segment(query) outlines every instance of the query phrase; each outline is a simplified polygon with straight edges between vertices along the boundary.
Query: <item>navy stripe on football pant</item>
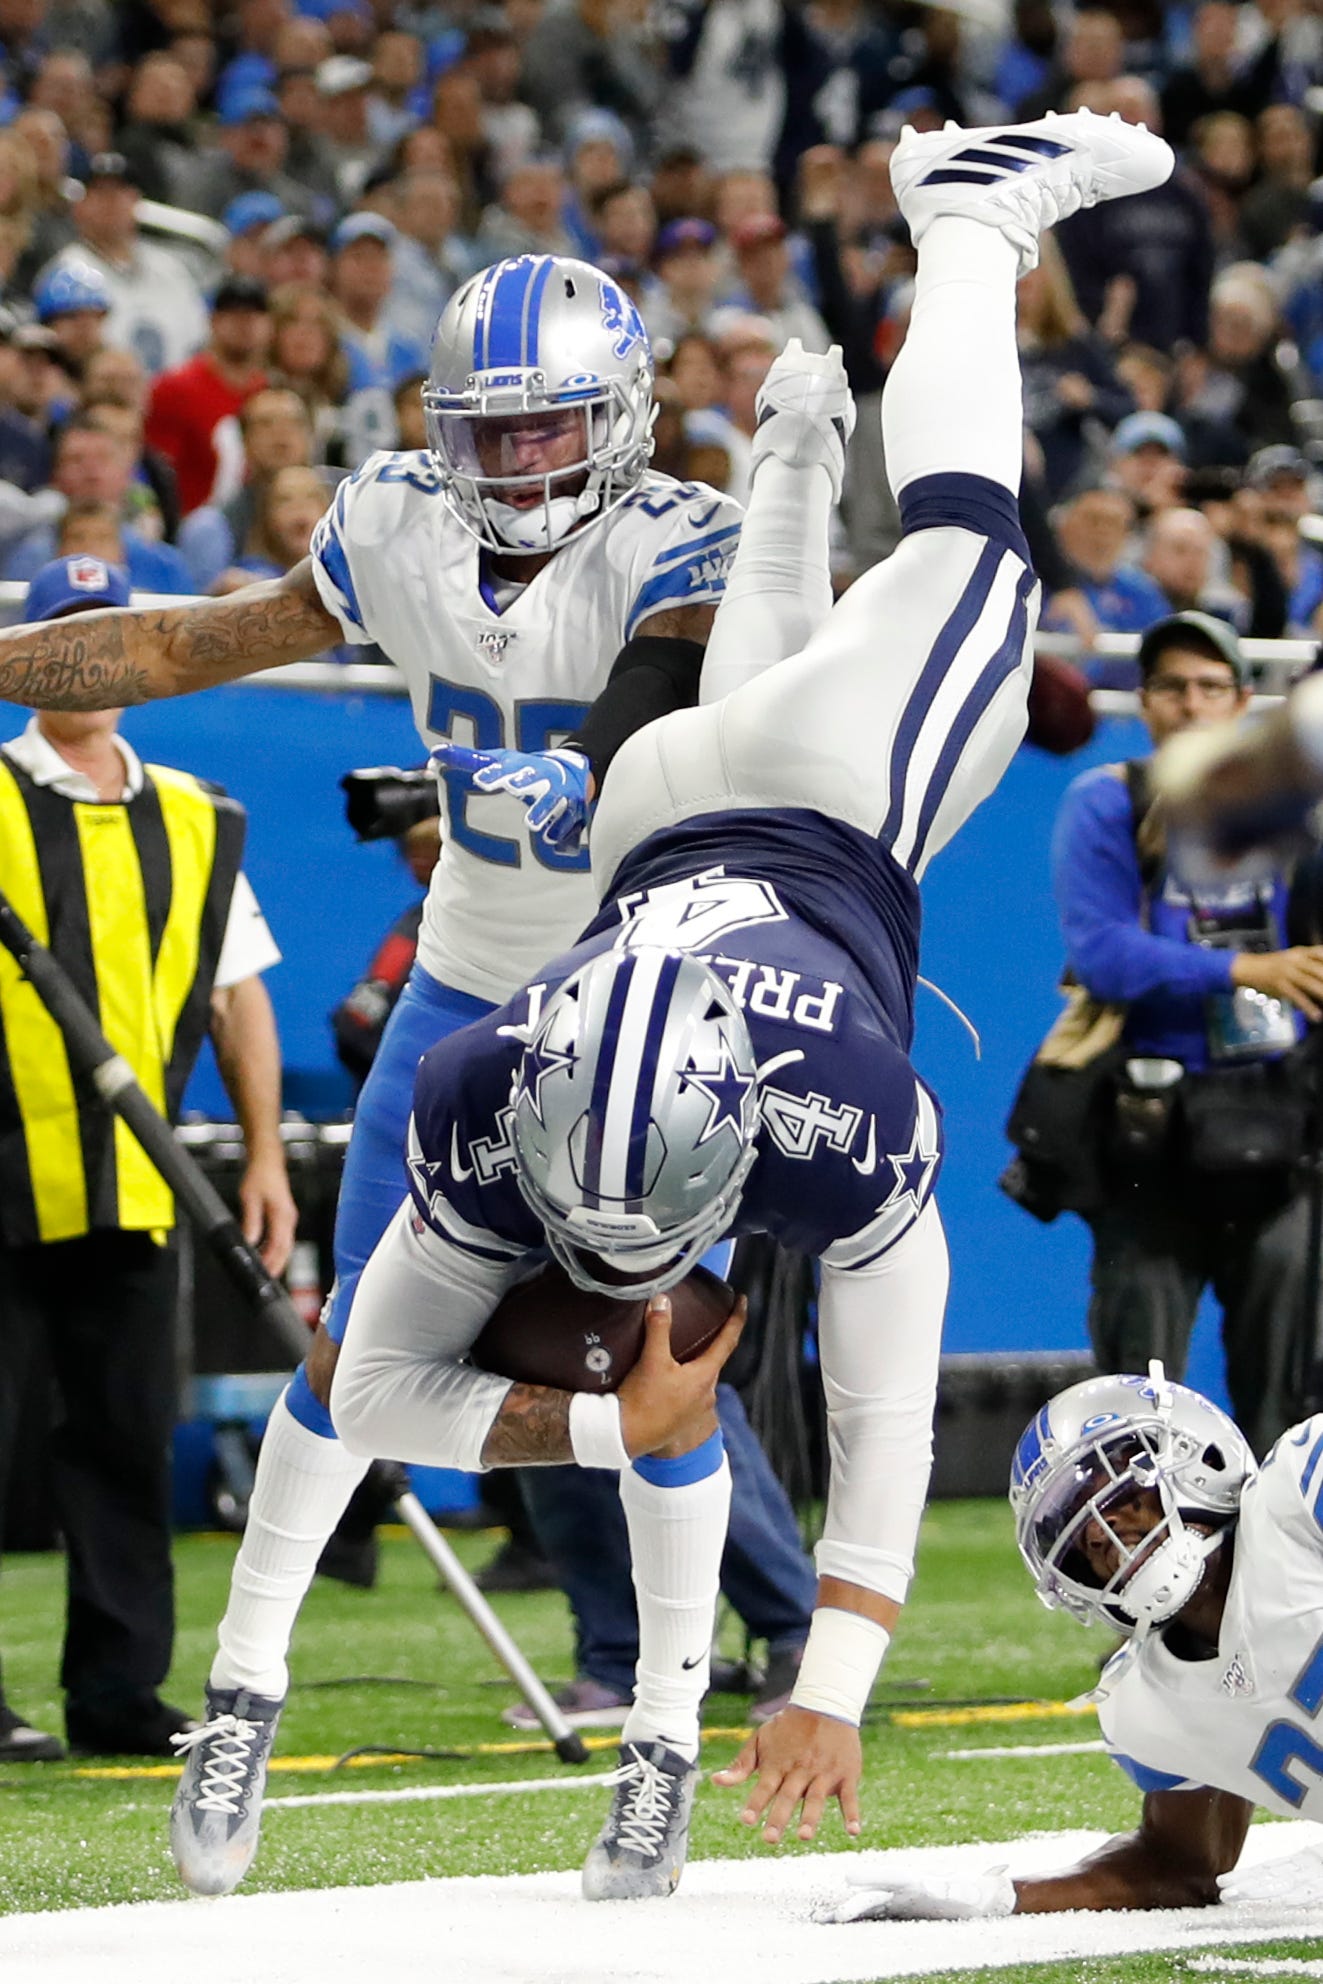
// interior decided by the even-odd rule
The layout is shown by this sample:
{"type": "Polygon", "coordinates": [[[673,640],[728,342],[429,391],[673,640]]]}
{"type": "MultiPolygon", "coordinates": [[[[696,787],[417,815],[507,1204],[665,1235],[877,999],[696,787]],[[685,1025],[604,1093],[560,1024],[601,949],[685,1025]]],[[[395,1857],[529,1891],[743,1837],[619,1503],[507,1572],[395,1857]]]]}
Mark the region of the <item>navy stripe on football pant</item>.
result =
{"type": "Polygon", "coordinates": [[[978,723],[1005,680],[1019,668],[1023,660],[1027,629],[1027,600],[1036,582],[1034,572],[1024,571],[1016,588],[1015,603],[1007,635],[990,659],[960,711],[943,746],[927,788],[907,865],[914,871],[923,861],[927,837],[943,798],[957,772],[962,755],[978,723]]]}
{"type": "Polygon", "coordinates": [[[983,611],[1004,552],[1002,546],[989,542],[983,547],[973,573],[955,607],[939,633],[903,713],[892,750],[888,779],[888,810],[878,836],[885,847],[892,845],[903,818],[905,786],[910,760],[929,707],[961,647],[983,611]]]}

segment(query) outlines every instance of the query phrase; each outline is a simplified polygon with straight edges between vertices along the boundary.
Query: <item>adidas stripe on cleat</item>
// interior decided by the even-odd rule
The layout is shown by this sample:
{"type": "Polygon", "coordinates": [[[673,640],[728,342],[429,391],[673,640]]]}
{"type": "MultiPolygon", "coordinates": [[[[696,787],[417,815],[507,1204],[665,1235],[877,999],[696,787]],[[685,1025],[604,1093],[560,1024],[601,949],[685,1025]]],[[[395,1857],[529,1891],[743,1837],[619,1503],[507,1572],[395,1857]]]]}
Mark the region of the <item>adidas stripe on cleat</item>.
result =
{"type": "Polygon", "coordinates": [[[1083,208],[1160,186],[1174,170],[1174,153],[1162,138],[1113,114],[1104,118],[1084,110],[1060,116],[1053,113],[1026,125],[964,129],[953,124],[934,134],[905,129],[891,161],[891,176],[901,210],[917,245],[934,218],[961,215],[999,228],[1017,249],[1022,275],[1037,264],[1039,233],[1083,208]]]}

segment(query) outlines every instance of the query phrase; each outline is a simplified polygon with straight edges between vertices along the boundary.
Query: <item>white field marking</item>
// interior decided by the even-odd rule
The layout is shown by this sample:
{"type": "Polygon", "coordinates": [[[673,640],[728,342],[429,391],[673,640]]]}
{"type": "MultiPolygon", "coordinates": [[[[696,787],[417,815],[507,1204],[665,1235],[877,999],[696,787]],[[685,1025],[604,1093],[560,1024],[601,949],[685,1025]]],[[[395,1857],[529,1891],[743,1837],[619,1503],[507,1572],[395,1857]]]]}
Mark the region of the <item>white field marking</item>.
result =
{"type": "Polygon", "coordinates": [[[1217,1957],[1196,1957],[1189,1960],[1186,1967],[1193,1971],[1219,1976],[1235,1974],[1265,1977],[1284,1976],[1297,1976],[1323,1978],[1323,1960],[1312,1960],[1285,1958],[1272,1958],[1260,1960],[1217,1957]]]}
{"type": "MultiPolygon", "coordinates": [[[[1072,1832],[953,1847],[779,1857],[765,1850],[745,1859],[696,1861],[673,1899],[652,1904],[587,1904],[580,1898],[578,1873],[468,1877],[232,1897],[204,1904],[191,1899],[0,1918],[0,1979],[13,1984],[250,1984],[359,1984],[382,1977],[394,1984],[691,1984],[695,1977],[742,1984],[872,1984],[881,1979],[1061,1960],[1076,1966],[1107,1955],[1162,1951],[1203,1955],[1220,1946],[1319,1935],[1323,1912],[1258,1903],[1189,1910],[1017,1916],[991,1921],[824,1925],[812,1919],[816,1908],[845,1894],[852,1877],[885,1882],[981,1871],[1005,1861],[1013,1873],[1052,1872],[1102,1843],[1103,1833],[1072,1832]]],[[[1296,1821],[1255,1825],[1242,1857],[1251,1865],[1323,1841],[1323,1826],[1296,1821]]],[[[337,1843],[327,1857],[344,1853],[350,1872],[354,1846],[337,1843]]]]}
{"type": "Polygon", "coordinates": [[[1083,1742],[1026,1746],[985,1746],[949,1750],[940,1754],[944,1760],[972,1760],[990,1758],[1018,1758],[1107,1753],[1107,1745],[1103,1740],[1083,1742]]]}
{"type": "Polygon", "coordinates": [[[615,1773],[536,1780],[523,1780],[443,1786],[419,1786],[386,1790],[361,1790],[324,1793],[296,1794],[266,1798],[262,1810],[410,1802],[592,1788],[615,1783],[615,1773]]]}

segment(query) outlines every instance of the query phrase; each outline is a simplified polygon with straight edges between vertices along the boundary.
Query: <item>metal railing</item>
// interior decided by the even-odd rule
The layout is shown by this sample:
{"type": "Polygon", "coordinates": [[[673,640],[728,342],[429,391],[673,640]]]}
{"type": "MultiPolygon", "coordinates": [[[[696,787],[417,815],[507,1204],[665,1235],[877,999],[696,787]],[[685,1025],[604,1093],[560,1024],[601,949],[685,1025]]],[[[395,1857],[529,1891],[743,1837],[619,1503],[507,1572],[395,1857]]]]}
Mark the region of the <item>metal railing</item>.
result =
{"type": "MultiPolygon", "coordinates": [[[[309,660],[256,672],[242,679],[267,687],[406,697],[408,683],[393,663],[361,664],[309,660]]],[[[1311,639],[1246,639],[1241,640],[1241,652],[1254,677],[1256,703],[1269,704],[1278,701],[1300,673],[1314,662],[1321,644],[1311,639]]],[[[1035,637],[1035,652],[1079,663],[1089,657],[1118,661],[1135,657],[1140,638],[1133,635],[1103,633],[1088,647],[1075,635],[1039,632],[1035,637]]],[[[1094,689],[1089,700],[1099,714],[1130,713],[1136,708],[1136,696],[1132,690],[1094,689]]],[[[17,622],[28,590],[26,584],[0,581],[0,625],[17,622]]],[[[166,610],[196,602],[188,595],[163,595],[135,592],[132,601],[135,608],[166,610]]]]}

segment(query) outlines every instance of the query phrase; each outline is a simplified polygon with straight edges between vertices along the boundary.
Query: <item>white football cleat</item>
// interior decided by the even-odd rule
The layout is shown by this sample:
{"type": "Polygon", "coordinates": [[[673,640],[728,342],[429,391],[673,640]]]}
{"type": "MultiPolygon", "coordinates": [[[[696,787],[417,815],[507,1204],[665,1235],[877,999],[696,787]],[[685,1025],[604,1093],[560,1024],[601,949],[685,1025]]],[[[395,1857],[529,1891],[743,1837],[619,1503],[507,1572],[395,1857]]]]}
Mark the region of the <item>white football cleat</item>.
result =
{"type": "Polygon", "coordinates": [[[1021,276],[1037,265],[1039,233],[1079,210],[1109,199],[1149,190],[1165,182],[1174,168],[1174,153],[1164,139],[1113,114],[1103,117],[1083,109],[1066,115],[1051,114],[1026,124],[967,129],[949,123],[942,132],[921,133],[907,126],[891,158],[891,175],[899,206],[917,246],[934,218],[958,215],[999,227],[1019,252],[1021,276]]]}
{"type": "Polygon", "coordinates": [[[587,1900],[629,1900],[667,1897],[677,1885],[685,1863],[691,1810],[699,1768],[658,1740],[621,1743],[621,1767],[613,1774],[614,1796],[605,1824],[585,1863],[582,1875],[582,1893],[587,1900]]]}
{"type": "Polygon", "coordinates": [[[807,353],[798,338],[792,338],[772,365],[756,397],[757,424],[752,443],[752,469],[771,454],[794,468],[822,464],[831,478],[834,501],[840,501],[846,448],[855,423],[855,408],[838,345],[832,345],[826,354],[807,353]]]}
{"type": "Polygon", "coordinates": [[[247,1872],[257,1848],[267,1767],[284,1702],[240,1690],[221,1690],[206,1688],[206,1722],[187,1734],[172,1739],[184,1765],[171,1810],[169,1842],[182,1882],[195,1894],[213,1896],[231,1893],[247,1872]]]}

